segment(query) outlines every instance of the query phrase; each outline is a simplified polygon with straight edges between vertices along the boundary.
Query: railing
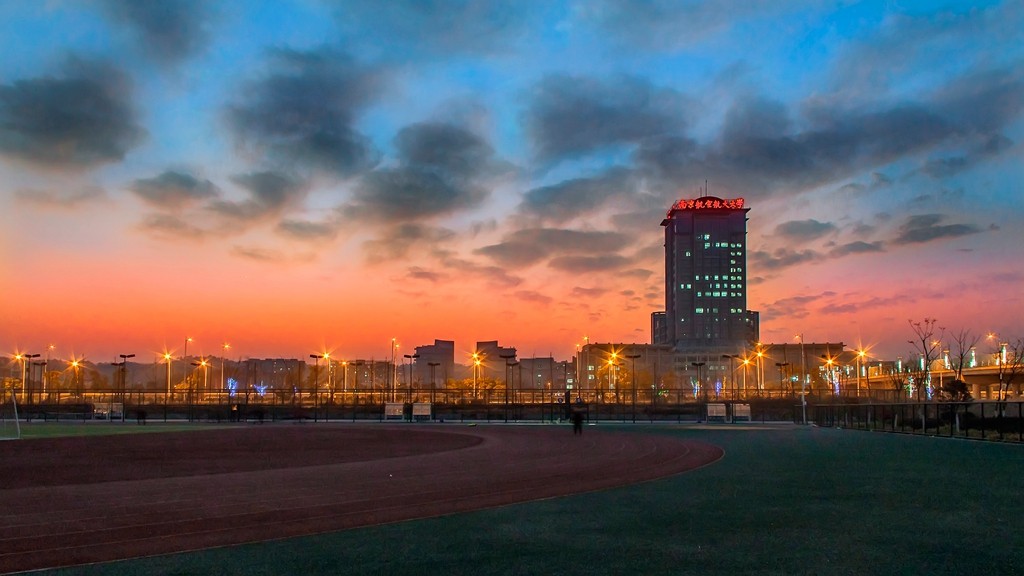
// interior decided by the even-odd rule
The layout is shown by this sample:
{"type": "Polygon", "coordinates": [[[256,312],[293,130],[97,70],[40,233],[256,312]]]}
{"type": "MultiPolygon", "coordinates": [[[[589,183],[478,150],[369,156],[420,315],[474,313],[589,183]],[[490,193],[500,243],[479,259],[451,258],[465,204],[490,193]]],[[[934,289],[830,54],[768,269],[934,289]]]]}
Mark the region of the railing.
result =
{"type": "Polygon", "coordinates": [[[1009,401],[955,402],[913,402],[878,404],[819,404],[810,409],[815,423],[821,426],[848,428],[852,429],[1004,441],[1024,442],[1024,418],[1022,412],[1024,401],[1009,401]]]}

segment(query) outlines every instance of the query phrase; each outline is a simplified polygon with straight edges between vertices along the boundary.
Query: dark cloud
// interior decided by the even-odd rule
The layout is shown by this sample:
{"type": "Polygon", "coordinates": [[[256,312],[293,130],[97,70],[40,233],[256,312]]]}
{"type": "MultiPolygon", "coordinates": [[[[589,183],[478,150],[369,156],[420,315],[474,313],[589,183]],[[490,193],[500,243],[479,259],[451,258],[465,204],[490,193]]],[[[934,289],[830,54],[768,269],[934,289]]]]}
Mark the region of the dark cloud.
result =
{"type": "Polygon", "coordinates": [[[834,257],[842,257],[847,255],[854,254],[877,252],[885,252],[881,242],[873,242],[855,241],[834,247],[829,252],[829,256],[834,257]]]}
{"type": "Polygon", "coordinates": [[[383,84],[381,74],[359,66],[346,55],[325,50],[314,52],[280,50],[273,53],[267,74],[241,91],[244,96],[227,110],[227,122],[239,144],[264,155],[268,161],[283,166],[301,166],[341,176],[347,176],[364,171],[377,163],[379,156],[367,138],[351,127],[356,114],[381,92],[383,84]]]}
{"type": "Polygon", "coordinates": [[[708,39],[748,19],[778,17],[807,5],[787,2],[763,0],[752,0],[724,5],[713,2],[681,2],[677,0],[588,0],[577,4],[577,13],[583,23],[595,27],[600,34],[609,36],[621,46],[656,51],[676,51],[708,39]]]}
{"type": "Polygon", "coordinates": [[[813,219],[790,221],[779,224],[775,229],[776,234],[782,235],[788,239],[796,241],[806,241],[816,239],[836,231],[836,226],[830,222],[823,222],[813,219]]]}
{"type": "Polygon", "coordinates": [[[655,273],[650,270],[638,268],[633,268],[619,273],[619,275],[626,277],[636,278],[641,280],[645,280],[655,273]]]}
{"type": "Polygon", "coordinates": [[[160,238],[172,240],[177,242],[183,240],[196,242],[204,240],[208,236],[208,232],[202,228],[191,223],[176,215],[163,213],[147,215],[138,227],[144,232],[160,238]]]}
{"type": "Polygon", "coordinates": [[[552,165],[562,160],[578,158],[592,153],[624,146],[633,147],[650,138],[677,133],[683,129],[691,105],[686,97],[672,89],[657,87],[642,78],[620,77],[606,79],[566,76],[548,76],[536,86],[524,120],[536,157],[542,165],[552,165]]]}
{"type": "Polygon", "coordinates": [[[369,261],[376,261],[393,260],[406,257],[410,250],[415,247],[429,253],[433,247],[451,240],[455,237],[455,233],[445,228],[428,226],[417,223],[401,223],[394,226],[384,229],[379,239],[374,239],[364,242],[363,248],[369,261]]]}
{"type": "Polygon", "coordinates": [[[514,297],[520,300],[534,304],[548,305],[552,303],[554,298],[535,291],[520,290],[513,293],[514,297]]]}
{"type": "Polygon", "coordinates": [[[56,190],[22,189],[15,191],[15,198],[22,202],[45,208],[70,209],[79,208],[84,205],[106,198],[106,193],[102,188],[91,186],[87,186],[73,190],[56,190]]]}
{"type": "Polygon", "coordinates": [[[947,218],[941,214],[924,214],[910,216],[899,229],[898,236],[892,240],[894,244],[909,244],[924,243],[945,238],[958,237],[978,233],[982,230],[974,225],[966,224],[940,224],[947,218]]]}
{"type": "Polygon", "coordinates": [[[573,298],[581,298],[585,299],[601,297],[609,291],[607,288],[595,287],[583,287],[577,286],[573,288],[571,293],[573,298]]]}
{"type": "Polygon", "coordinates": [[[176,171],[168,170],[153,178],[135,179],[128,188],[147,203],[164,208],[179,208],[193,202],[218,196],[219,192],[218,188],[208,180],[201,180],[190,174],[176,171]]]}
{"type": "Polygon", "coordinates": [[[610,271],[621,269],[631,264],[633,260],[617,254],[606,254],[594,256],[561,256],[551,259],[548,264],[551,268],[570,273],[586,273],[610,271]]]}
{"type": "Polygon", "coordinates": [[[441,258],[441,262],[447,269],[452,271],[461,278],[471,277],[481,279],[487,284],[496,288],[503,289],[513,288],[522,284],[523,279],[508,272],[504,267],[483,265],[445,253],[441,258]]]}
{"type": "Polygon", "coordinates": [[[119,71],[107,65],[70,58],[61,77],[41,77],[0,85],[0,154],[32,163],[45,168],[62,169],[82,169],[122,160],[128,152],[141,141],[145,132],[138,123],[131,99],[132,87],[128,78],[119,71]]]}
{"type": "Polygon", "coordinates": [[[787,248],[781,248],[772,252],[764,251],[754,251],[749,253],[750,259],[750,267],[753,269],[759,269],[771,271],[775,271],[810,262],[818,261],[822,256],[814,250],[791,250],[787,248]]]}
{"type": "MultiPolygon", "coordinates": [[[[1024,101],[1024,87],[1018,73],[994,72],[972,74],[956,79],[917,102],[878,102],[847,109],[832,103],[805,102],[799,122],[791,120],[789,112],[780,104],[755,96],[740,97],[732,104],[718,138],[703,146],[682,135],[648,139],[635,152],[638,173],[649,178],[648,186],[686,188],[700,184],[707,174],[714,174],[717,187],[750,197],[778,192],[790,193],[842,179],[904,159],[947,148],[967,146],[967,159],[935,164],[931,171],[957,170],[1010,149],[1008,140],[998,132],[1020,117],[1024,101]]],[[[889,177],[876,171],[869,186],[876,189],[891,184],[889,177]]]]}
{"type": "Polygon", "coordinates": [[[288,175],[270,171],[264,171],[232,176],[232,181],[246,190],[250,198],[243,201],[215,200],[209,204],[209,208],[217,214],[239,221],[256,221],[279,213],[288,206],[301,199],[306,194],[306,184],[288,175]]]}
{"type": "Polygon", "coordinates": [[[631,181],[631,171],[618,167],[614,167],[598,177],[590,178],[577,178],[563,181],[553,185],[540,187],[529,190],[524,196],[519,208],[521,213],[538,218],[544,221],[563,221],[599,210],[611,199],[617,197],[627,197],[634,194],[635,183],[631,181]]]}
{"type": "Polygon", "coordinates": [[[335,238],[338,232],[338,228],[335,224],[328,222],[317,222],[289,219],[282,219],[277,226],[277,230],[286,236],[300,240],[312,241],[329,240],[335,238]]]}
{"type": "Polygon", "coordinates": [[[144,51],[160,61],[173,63],[200,52],[208,43],[210,36],[207,19],[209,3],[198,0],[166,0],[150,1],[128,0],[100,0],[102,7],[115,23],[127,25],[136,35],[144,51]]]}
{"type": "Polygon", "coordinates": [[[933,178],[941,179],[950,177],[970,168],[982,161],[999,155],[1013,146],[1013,141],[999,133],[990,136],[978,145],[960,155],[941,158],[928,159],[921,170],[933,178]]]}
{"type": "Polygon", "coordinates": [[[767,318],[803,318],[809,316],[813,304],[829,299],[837,294],[831,291],[826,291],[822,293],[814,295],[803,295],[784,298],[771,303],[767,305],[762,309],[761,314],[762,319],[767,318]]]}
{"type": "Polygon", "coordinates": [[[569,255],[586,255],[605,252],[616,253],[626,245],[629,239],[628,235],[612,232],[593,232],[562,229],[530,228],[515,231],[505,236],[501,243],[476,249],[475,253],[485,256],[504,266],[515,268],[529,266],[553,257],[569,255]]]}
{"type": "Polygon", "coordinates": [[[541,4],[519,2],[512,0],[458,0],[454,2],[424,2],[420,0],[394,0],[383,4],[375,0],[325,0],[328,4],[337,6],[338,23],[345,38],[371,52],[373,56],[400,59],[404,61],[440,56],[447,57],[460,54],[494,53],[506,49],[519,39],[541,4]]]}
{"type": "Polygon", "coordinates": [[[255,247],[233,246],[231,250],[232,255],[245,259],[254,261],[271,263],[282,262],[286,260],[285,256],[281,253],[277,251],[255,247]]]}
{"type": "Polygon", "coordinates": [[[490,179],[507,169],[506,165],[496,159],[492,148],[478,136],[462,128],[445,124],[422,123],[409,126],[401,130],[395,139],[398,167],[375,170],[364,177],[357,188],[352,202],[340,208],[346,217],[359,220],[386,221],[412,221],[451,214],[477,207],[486,199],[490,192],[490,179]]]}
{"type": "Polygon", "coordinates": [[[423,280],[435,283],[448,279],[448,275],[443,274],[436,272],[417,266],[412,266],[407,271],[406,277],[415,280],[423,280]]]}
{"type": "Polygon", "coordinates": [[[889,309],[915,303],[921,297],[920,293],[917,297],[910,297],[906,295],[897,295],[885,297],[881,297],[875,296],[863,299],[857,298],[850,298],[842,300],[842,303],[826,305],[820,307],[819,312],[823,314],[849,314],[871,309],[889,309]]]}

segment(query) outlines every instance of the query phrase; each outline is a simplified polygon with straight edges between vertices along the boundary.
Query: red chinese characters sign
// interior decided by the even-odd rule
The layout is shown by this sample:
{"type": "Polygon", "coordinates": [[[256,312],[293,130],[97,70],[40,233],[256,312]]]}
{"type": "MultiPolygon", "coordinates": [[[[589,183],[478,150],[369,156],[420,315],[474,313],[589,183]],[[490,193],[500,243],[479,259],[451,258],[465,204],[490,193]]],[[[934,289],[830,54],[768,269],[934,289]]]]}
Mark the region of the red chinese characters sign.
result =
{"type": "Polygon", "coordinates": [[[694,199],[681,199],[676,202],[669,211],[669,215],[676,210],[694,210],[717,209],[725,209],[736,210],[743,209],[744,203],[744,198],[728,199],[722,199],[711,196],[694,199]]]}

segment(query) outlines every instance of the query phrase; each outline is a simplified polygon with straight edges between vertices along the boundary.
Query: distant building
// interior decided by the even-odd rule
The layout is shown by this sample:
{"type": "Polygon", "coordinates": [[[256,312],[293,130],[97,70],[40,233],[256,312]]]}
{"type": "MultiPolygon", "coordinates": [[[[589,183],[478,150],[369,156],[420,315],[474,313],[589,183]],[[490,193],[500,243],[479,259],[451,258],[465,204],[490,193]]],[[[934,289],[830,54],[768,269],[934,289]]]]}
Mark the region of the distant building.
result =
{"type": "Polygon", "coordinates": [[[438,388],[445,387],[449,379],[455,377],[455,342],[448,340],[435,340],[433,345],[416,346],[415,351],[414,376],[413,381],[414,385],[420,387],[429,387],[432,383],[438,388]]]}
{"type": "Polygon", "coordinates": [[[671,345],[679,352],[691,354],[735,354],[750,348],[758,339],[757,313],[747,310],[746,244],[746,213],[743,198],[727,199],[705,196],[695,199],[682,199],[674,204],[661,224],[665,228],[666,304],[663,334],[657,317],[652,317],[652,334],[654,342],[671,345]]]}
{"type": "Polygon", "coordinates": [[[505,347],[499,346],[498,341],[477,342],[476,347],[471,356],[467,361],[471,372],[477,360],[480,364],[477,370],[477,378],[492,378],[496,380],[505,381],[506,362],[516,358],[516,349],[512,347],[505,347]]]}

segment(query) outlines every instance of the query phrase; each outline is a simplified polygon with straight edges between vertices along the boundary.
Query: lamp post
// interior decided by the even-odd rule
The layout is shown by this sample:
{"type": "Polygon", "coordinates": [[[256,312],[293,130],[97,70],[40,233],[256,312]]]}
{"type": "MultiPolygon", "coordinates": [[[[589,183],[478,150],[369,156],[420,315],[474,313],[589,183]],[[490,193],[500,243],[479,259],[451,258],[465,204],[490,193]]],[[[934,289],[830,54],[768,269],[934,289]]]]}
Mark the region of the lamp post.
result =
{"type": "Polygon", "coordinates": [[[498,354],[505,362],[505,401],[505,418],[507,423],[508,415],[508,410],[510,394],[510,376],[512,372],[513,361],[517,355],[514,353],[512,354],[498,354]]]}
{"type": "Polygon", "coordinates": [[[169,402],[171,386],[171,378],[172,356],[169,352],[165,352],[163,356],[166,366],[166,378],[165,401],[165,406],[169,402]]]}
{"type": "Polygon", "coordinates": [[[407,402],[411,403],[412,399],[412,379],[413,361],[421,356],[416,353],[412,354],[406,354],[402,357],[409,359],[409,366],[407,372],[406,384],[407,388],[407,402]]]}
{"type": "Polygon", "coordinates": [[[183,370],[183,380],[185,380],[188,386],[189,373],[188,368],[189,362],[187,352],[188,344],[193,341],[193,337],[186,337],[184,341],[184,349],[182,358],[183,370]]]}
{"type": "Polygon", "coordinates": [[[310,354],[309,357],[314,359],[315,363],[312,386],[313,393],[314,407],[315,410],[317,403],[318,379],[319,374],[318,367],[318,363],[321,356],[320,354],[310,354]]]}
{"type": "Polygon", "coordinates": [[[397,375],[396,354],[399,346],[395,337],[393,337],[391,341],[391,365],[389,369],[389,374],[388,379],[390,382],[388,389],[390,401],[394,402],[394,392],[395,380],[397,380],[397,375]]]}
{"type": "Polygon", "coordinates": [[[23,402],[27,400],[27,404],[32,402],[32,391],[30,386],[26,379],[30,377],[27,369],[27,365],[32,362],[34,358],[38,358],[41,354],[31,354],[23,353],[19,356],[22,362],[22,396],[23,402]]]}
{"type": "Polygon", "coordinates": [[[473,370],[473,398],[475,402],[477,395],[477,385],[478,371],[480,364],[479,352],[472,352],[473,370]]]}
{"type": "Polygon", "coordinates": [[[433,404],[435,401],[436,384],[435,373],[435,368],[441,364],[438,362],[428,362],[428,366],[430,367],[431,379],[431,403],[433,404]]]}
{"type": "Polygon", "coordinates": [[[49,374],[48,366],[50,359],[50,353],[55,349],[55,345],[51,344],[47,347],[46,357],[43,370],[42,383],[42,393],[44,397],[48,396],[48,392],[49,374]]]}
{"type": "Polygon", "coordinates": [[[135,357],[135,354],[120,354],[119,356],[122,360],[122,373],[121,392],[120,394],[122,406],[121,414],[122,422],[125,420],[125,395],[127,384],[127,361],[130,359],[135,357]]]}
{"type": "Polygon", "coordinates": [[[343,367],[343,397],[342,401],[344,402],[347,391],[347,371],[348,361],[344,359],[341,363],[343,367]]]}
{"type": "MultiPolygon", "coordinates": [[[[691,365],[696,368],[697,376],[697,382],[698,388],[701,392],[705,404],[707,403],[707,392],[704,386],[701,381],[701,368],[707,363],[703,362],[691,362],[691,365]]],[[[705,405],[705,410],[708,408],[705,405]]]]}
{"type": "Polygon", "coordinates": [[[635,369],[635,360],[641,356],[640,354],[627,354],[625,357],[631,360],[631,372],[632,394],[632,419],[634,424],[636,421],[637,390],[636,372],[635,369]]]}
{"type": "Polygon", "coordinates": [[[223,353],[222,354],[220,370],[221,374],[221,387],[220,389],[222,394],[226,393],[225,366],[225,361],[227,352],[230,348],[230,345],[228,343],[224,343],[222,346],[223,353]]]}
{"type": "MultiPolygon", "coordinates": [[[[204,376],[204,381],[203,390],[207,389],[208,381],[208,361],[204,358],[197,362],[191,362],[191,365],[203,368],[204,376]]],[[[189,395],[190,399],[189,404],[190,421],[191,421],[192,407],[192,401],[194,384],[189,386],[189,395]]]]}
{"type": "Polygon", "coordinates": [[[761,343],[758,343],[756,352],[757,360],[757,383],[759,395],[763,393],[764,389],[764,371],[763,367],[764,353],[761,343]]]}

